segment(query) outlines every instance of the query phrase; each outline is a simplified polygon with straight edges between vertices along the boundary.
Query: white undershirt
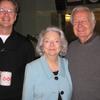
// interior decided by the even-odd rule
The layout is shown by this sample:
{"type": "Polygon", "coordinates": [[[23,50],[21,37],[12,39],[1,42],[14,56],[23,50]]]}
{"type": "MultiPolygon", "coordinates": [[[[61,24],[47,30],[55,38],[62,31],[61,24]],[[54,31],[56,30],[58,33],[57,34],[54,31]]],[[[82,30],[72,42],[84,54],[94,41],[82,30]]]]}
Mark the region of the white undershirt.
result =
{"type": "Polygon", "coordinates": [[[3,43],[5,43],[5,42],[9,36],[10,35],[0,35],[1,40],[2,38],[3,43]]]}

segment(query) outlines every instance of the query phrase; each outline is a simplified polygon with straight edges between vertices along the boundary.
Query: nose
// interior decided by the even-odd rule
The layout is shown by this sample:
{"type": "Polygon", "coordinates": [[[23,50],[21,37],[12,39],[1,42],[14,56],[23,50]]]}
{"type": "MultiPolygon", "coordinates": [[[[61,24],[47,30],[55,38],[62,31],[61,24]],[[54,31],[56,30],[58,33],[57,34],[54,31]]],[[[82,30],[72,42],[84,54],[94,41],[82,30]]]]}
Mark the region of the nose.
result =
{"type": "Polygon", "coordinates": [[[53,46],[54,45],[54,41],[50,41],[50,46],[53,46]]]}
{"type": "Polygon", "coordinates": [[[78,22],[78,28],[81,28],[83,26],[82,22],[78,22]]]}
{"type": "Polygon", "coordinates": [[[80,23],[78,23],[77,30],[78,32],[82,32],[84,29],[83,25],[80,21],[80,23]]]}
{"type": "Polygon", "coordinates": [[[10,14],[9,10],[4,10],[1,12],[5,15],[9,15],[10,14]]]}
{"type": "Polygon", "coordinates": [[[7,11],[4,11],[3,14],[4,16],[8,16],[9,15],[7,11]]]}

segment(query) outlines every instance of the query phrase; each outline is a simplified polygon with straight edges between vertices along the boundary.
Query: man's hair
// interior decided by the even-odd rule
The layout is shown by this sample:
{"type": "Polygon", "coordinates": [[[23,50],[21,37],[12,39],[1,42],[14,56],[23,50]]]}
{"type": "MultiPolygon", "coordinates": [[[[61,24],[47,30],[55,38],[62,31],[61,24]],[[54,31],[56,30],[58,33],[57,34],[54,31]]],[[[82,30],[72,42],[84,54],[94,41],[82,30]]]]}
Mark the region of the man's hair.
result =
{"type": "Polygon", "coordinates": [[[95,17],[95,16],[92,10],[85,6],[79,6],[75,7],[72,11],[71,18],[71,22],[73,25],[74,15],[75,13],[79,11],[86,11],[90,13],[90,16],[93,21],[96,22],[95,17]]]}

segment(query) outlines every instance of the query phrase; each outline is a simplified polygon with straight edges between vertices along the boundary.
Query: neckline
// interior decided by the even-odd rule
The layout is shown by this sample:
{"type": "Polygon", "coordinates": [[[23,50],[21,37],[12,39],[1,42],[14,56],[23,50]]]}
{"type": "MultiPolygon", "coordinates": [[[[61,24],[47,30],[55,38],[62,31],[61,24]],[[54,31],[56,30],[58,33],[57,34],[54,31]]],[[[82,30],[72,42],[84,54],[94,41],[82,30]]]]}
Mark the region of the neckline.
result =
{"type": "Polygon", "coordinates": [[[53,74],[56,75],[57,75],[59,71],[57,70],[58,71],[54,71],[53,74]]]}

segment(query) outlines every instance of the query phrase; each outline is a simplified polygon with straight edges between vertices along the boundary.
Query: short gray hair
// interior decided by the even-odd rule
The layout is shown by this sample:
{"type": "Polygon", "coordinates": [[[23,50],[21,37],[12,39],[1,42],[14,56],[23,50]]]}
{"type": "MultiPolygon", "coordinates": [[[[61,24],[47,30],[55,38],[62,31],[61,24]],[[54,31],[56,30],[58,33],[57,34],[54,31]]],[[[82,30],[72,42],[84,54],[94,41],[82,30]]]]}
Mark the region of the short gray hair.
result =
{"type": "Polygon", "coordinates": [[[36,49],[37,55],[38,53],[41,57],[43,54],[43,47],[42,49],[44,35],[48,32],[56,32],[60,35],[61,39],[61,42],[62,50],[61,50],[59,55],[61,56],[65,56],[67,52],[67,49],[68,43],[65,37],[64,33],[60,28],[56,27],[47,27],[44,31],[43,29],[39,35],[38,43],[37,44],[36,49]]]}
{"type": "Polygon", "coordinates": [[[94,13],[92,13],[94,12],[87,7],[85,6],[78,6],[76,7],[72,10],[71,18],[71,22],[73,25],[74,16],[76,12],[81,11],[86,11],[90,13],[90,18],[91,16],[92,21],[96,22],[94,13]]]}

